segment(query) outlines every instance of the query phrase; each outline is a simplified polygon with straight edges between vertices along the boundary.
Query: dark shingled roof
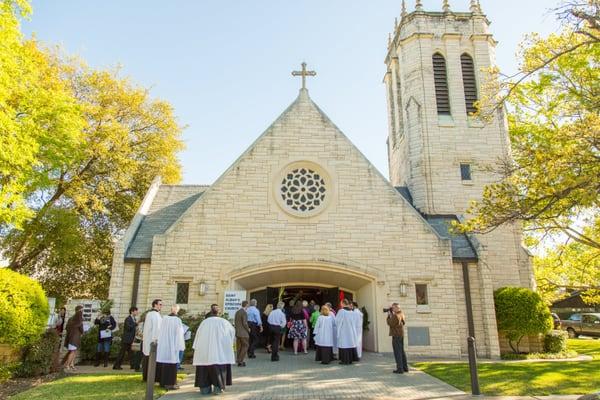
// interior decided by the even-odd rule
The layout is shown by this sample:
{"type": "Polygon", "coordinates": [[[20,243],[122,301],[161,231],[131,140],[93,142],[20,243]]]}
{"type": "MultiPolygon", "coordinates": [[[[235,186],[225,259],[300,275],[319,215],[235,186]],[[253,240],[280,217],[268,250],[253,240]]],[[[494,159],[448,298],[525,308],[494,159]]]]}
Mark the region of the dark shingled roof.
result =
{"type": "Polygon", "coordinates": [[[147,260],[151,258],[153,237],[159,234],[163,234],[202,194],[209,187],[205,185],[161,185],[158,190],[146,215],[141,222],[125,253],[125,259],[134,260],[147,260]]]}
{"type": "MultiPolygon", "coordinates": [[[[458,221],[457,217],[453,215],[429,215],[421,213],[433,229],[441,236],[451,240],[452,256],[454,260],[461,261],[476,261],[478,258],[475,248],[472,242],[466,234],[452,232],[451,225],[453,221],[458,221]]],[[[399,186],[395,189],[415,208],[412,197],[408,188],[404,186],[399,186]]]]}

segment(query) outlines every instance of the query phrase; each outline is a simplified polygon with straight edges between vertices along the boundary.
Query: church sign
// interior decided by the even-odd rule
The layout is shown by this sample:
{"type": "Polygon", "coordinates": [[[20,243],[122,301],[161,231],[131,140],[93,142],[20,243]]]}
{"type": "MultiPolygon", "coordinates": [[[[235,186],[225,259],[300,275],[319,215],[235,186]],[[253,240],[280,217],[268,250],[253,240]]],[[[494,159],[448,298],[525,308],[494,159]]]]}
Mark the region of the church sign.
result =
{"type": "Polygon", "coordinates": [[[242,301],[246,300],[246,291],[225,291],[224,296],[224,301],[223,312],[228,314],[229,318],[232,319],[236,312],[241,306],[242,301]]]}

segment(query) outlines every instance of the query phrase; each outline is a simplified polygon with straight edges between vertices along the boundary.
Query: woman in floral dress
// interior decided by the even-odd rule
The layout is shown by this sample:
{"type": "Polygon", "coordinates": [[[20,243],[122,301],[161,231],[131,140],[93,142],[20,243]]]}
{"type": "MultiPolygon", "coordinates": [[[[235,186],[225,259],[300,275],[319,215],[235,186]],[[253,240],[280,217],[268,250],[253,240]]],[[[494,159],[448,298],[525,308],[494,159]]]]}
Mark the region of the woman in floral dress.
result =
{"type": "Polygon", "coordinates": [[[304,353],[307,354],[307,338],[308,328],[307,321],[304,311],[303,313],[302,301],[297,301],[292,310],[288,324],[289,328],[288,337],[293,340],[293,344],[294,354],[298,354],[298,345],[301,340],[302,342],[302,348],[304,349],[304,353]]]}

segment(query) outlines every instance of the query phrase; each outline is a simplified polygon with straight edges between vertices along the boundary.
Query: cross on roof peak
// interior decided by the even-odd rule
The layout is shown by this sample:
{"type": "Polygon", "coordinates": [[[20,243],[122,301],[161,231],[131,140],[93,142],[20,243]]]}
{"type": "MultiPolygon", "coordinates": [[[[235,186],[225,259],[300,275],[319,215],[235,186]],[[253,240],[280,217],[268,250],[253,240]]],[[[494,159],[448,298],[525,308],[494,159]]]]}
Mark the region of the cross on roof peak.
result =
{"type": "Polygon", "coordinates": [[[316,76],[316,71],[313,71],[307,70],[307,64],[306,62],[302,62],[301,67],[302,65],[302,70],[300,71],[292,71],[292,76],[301,76],[302,78],[302,89],[306,89],[306,77],[309,76],[316,76]]]}

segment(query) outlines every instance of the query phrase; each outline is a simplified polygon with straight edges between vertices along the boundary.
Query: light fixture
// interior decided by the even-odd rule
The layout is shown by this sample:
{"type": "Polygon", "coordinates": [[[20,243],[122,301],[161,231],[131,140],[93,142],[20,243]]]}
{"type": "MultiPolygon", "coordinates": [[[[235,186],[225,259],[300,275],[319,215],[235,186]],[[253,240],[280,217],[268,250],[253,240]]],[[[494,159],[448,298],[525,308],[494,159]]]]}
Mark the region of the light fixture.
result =
{"type": "Polygon", "coordinates": [[[402,297],[406,297],[408,293],[408,283],[404,281],[401,281],[400,284],[399,288],[400,290],[400,296],[402,297]]]}
{"type": "Polygon", "coordinates": [[[200,296],[204,296],[206,294],[207,286],[206,282],[202,281],[199,285],[199,294],[200,296]]]}

